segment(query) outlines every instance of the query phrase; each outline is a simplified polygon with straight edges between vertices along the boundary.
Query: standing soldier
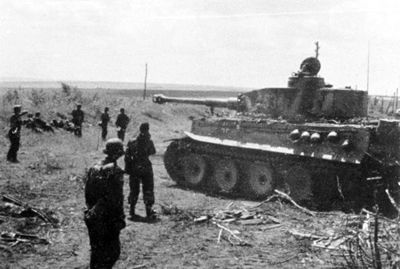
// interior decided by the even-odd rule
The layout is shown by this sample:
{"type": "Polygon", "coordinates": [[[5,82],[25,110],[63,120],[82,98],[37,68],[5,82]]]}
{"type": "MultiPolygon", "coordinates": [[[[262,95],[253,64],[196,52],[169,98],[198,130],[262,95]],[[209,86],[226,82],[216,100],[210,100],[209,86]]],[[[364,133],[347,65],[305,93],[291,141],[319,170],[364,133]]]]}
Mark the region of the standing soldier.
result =
{"type": "Polygon", "coordinates": [[[91,248],[90,268],[111,268],[119,258],[121,248],[119,236],[121,230],[126,226],[123,205],[123,177],[124,171],[117,165],[117,161],[124,153],[123,145],[122,141],[116,138],[112,138],[107,141],[103,152],[107,155],[106,158],[89,169],[85,189],[85,197],[87,208],[85,212],[84,218],[88,231],[91,248]]]}
{"type": "Polygon", "coordinates": [[[149,123],[144,123],[140,125],[140,133],[136,140],[130,140],[127,145],[125,159],[125,172],[129,174],[130,196],[129,194],[130,211],[131,219],[134,220],[139,217],[135,214],[135,208],[140,191],[140,183],[142,183],[143,194],[143,198],[146,210],[146,215],[149,220],[154,220],[156,217],[155,212],[151,209],[155,201],[154,194],[154,182],[152,164],[149,158],[150,155],[154,155],[156,152],[153,141],[151,140],[151,136],[149,132],[149,123]]]}
{"type": "Polygon", "coordinates": [[[10,128],[8,132],[8,137],[10,141],[11,144],[9,150],[7,154],[7,161],[14,163],[18,163],[17,154],[18,151],[20,146],[20,135],[22,123],[21,115],[22,116],[28,113],[27,111],[23,111],[21,114],[21,105],[15,105],[13,109],[14,111],[13,115],[10,118],[10,128]]]}
{"type": "Polygon", "coordinates": [[[105,107],[104,112],[101,116],[101,120],[102,134],[102,138],[104,142],[106,139],[107,133],[108,135],[108,129],[107,131],[109,120],[110,122],[110,117],[108,113],[109,109],[108,107],[105,107]]]}
{"type": "Polygon", "coordinates": [[[125,133],[127,126],[130,120],[128,116],[125,113],[124,107],[120,109],[120,114],[118,114],[117,118],[115,123],[118,129],[117,135],[120,140],[124,141],[125,133]]]}
{"type": "Polygon", "coordinates": [[[81,105],[79,103],[77,106],[77,109],[72,111],[72,122],[75,126],[74,134],[79,137],[83,136],[82,135],[82,124],[84,120],[84,113],[81,109],[81,105]]]}

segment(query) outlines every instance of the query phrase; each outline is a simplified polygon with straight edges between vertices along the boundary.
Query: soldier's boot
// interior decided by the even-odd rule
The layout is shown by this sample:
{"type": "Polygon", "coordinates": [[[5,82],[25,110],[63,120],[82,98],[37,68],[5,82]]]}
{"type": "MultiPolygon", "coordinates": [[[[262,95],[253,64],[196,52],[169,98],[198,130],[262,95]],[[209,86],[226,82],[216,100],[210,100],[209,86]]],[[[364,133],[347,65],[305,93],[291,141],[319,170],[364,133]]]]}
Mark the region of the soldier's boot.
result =
{"type": "Polygon", "coordinates": [[[134,221],[138,221],[142,218],[138,215],[136,215],[135,211],[135,207],[131,205],[130,210],[130,216],[129,220],[134,221]]]}
{"type": "Polygon", "coordinates": [[[130,211],[130,216],[133,217],[136,215],[135,212],[135,208],[132,208],[131,206],[130,211]]]}
{"type": "Polygon", "coordinates": [[[152,208],[152,206],[146,206],[146,215],[147,219],[151,220],[155,220],[156,218],[156,213],[152,208]]]}

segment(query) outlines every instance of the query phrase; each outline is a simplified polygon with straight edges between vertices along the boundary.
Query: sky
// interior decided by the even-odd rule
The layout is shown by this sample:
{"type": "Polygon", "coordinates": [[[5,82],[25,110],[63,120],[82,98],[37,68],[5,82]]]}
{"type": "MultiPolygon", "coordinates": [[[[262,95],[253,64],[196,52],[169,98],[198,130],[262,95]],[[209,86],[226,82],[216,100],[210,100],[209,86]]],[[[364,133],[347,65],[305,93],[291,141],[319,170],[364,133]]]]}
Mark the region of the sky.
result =
{"type": "Polygon", "coordinates": [[[0,0],[0,79],[19,78],[41,80],[65,80],[132,82],[144,82],[146,63],[148,67],[147,83],[164,83],[262,88],[269,87],[285,87],[292,73],[298,71],[302,60],[315,54],[315,42],[319,42],[319,58],[322,66],[319,75],[336,88],[350,86],[359,90],[368,90],[372,94],[392,94],[400,85],[400,1],[392,0],[267,0],[138,0],[132,1],[120,0],[108,1],[96,0],[0,0]]]}

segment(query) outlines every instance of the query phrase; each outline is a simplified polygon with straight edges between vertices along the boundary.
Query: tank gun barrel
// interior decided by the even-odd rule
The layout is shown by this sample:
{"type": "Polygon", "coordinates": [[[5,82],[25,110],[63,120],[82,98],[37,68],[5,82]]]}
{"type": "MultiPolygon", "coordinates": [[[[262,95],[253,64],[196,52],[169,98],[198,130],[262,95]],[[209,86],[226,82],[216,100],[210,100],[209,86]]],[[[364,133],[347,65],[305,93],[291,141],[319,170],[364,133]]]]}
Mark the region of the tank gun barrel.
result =
{"type": "Polygon", "coordinates": [[[156,94],[154,95],[153,96],[153,102],[156,103],[161,104],[169,102],[172,103],[180,103],[198,105],[204,105],[210,107],[217,108],[215,107],[222,108],[227,108],[233,110],[239,110],[239,98],[193,98],[173,97],[169,97],[165,96],[162,94],[156,94]]]}

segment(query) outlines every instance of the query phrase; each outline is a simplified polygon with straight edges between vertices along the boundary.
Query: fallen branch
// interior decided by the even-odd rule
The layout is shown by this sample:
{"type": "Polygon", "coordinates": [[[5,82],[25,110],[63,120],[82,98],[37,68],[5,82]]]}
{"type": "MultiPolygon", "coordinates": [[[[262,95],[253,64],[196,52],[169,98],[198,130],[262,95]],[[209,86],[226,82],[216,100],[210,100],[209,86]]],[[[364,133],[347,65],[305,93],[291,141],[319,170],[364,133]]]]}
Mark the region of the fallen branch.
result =
{"type": "Polygon", "coordinates": [[[385,189],[385,191],[390,201],[393,206],[397,211],[399,213],[400,213],[400,209],[393,197],[391,196],[389,190],[387,189],[385,189]]]}
{"type": "Polygon", "coordinates": [[[141,264],[143,265],[139,265],[132,267],[130,268],[132,269],[138,269],[143,268],[147,266],[147,264],[141,264]]]}
{"type": "Polygon", "coordinates": [[[220,229],[218,237],[217,242],[220,243],[220,241],[223,229],[220,229]]]}
{"type": "Polygon", "coordinates": [[[3,201],[8,202],[10,202],[23,207],[28,211],[30,211],[37,215],[39,218],[48,223],[50,223],[55,227],[57,226],[47,215],[37,208],[31,207],[27,204],[15,198],[11,197],[7,195],[3,195],[3,201]]]}
{"type": "Polygon", "coordinates": [[[288,231],[288,233],[296,237],[298,237],[310,239],[314,240],[317,239],[319,240],[324,239],[329,239],[329,237],[327,236],[320,236],[307,233],[301,233],[297,231],[293,230],[289,230],[291,231],[288,231]]]}
{"type": "MultiPolygon", "coordinates": [[[[223,226],[215,222],[213,222],[215,225],[221,229],[222,229],[230,233],[230,237],[231,236],[233,237],[240,242],[239,245],[246,246],[251,246],[251,244],[243,240],[237,236],[236,236],[234,232],[223,226]]],[[[233,244],[230,240],[229,241],[233,244]]]]}
{"type": "Polygon", "coordinates": [[[282,192],[278,190],[274,190],[280,197],[285,199],[289,201],[295,206],[308,215],[313,216],[317,215],[313,212],[307,209],[302,207],[295,202],[290,196],[285,193],[282,192]]]}
{"type": "Polygon", "coordinates": [[[263,204],[268,202],[274,199],[275,198],[280,197],[277,195],[273,195],[267,198],[267,199],[252,207],[255,208],[256,208],[262,205],[263,204]]]}
{"type": "Polygon", "coordinates": [[[266,230],[278,228],[284,225],[285,224],[275,224],[277,225],[272,225],[259,228],[259,230],[266,230]]]}

